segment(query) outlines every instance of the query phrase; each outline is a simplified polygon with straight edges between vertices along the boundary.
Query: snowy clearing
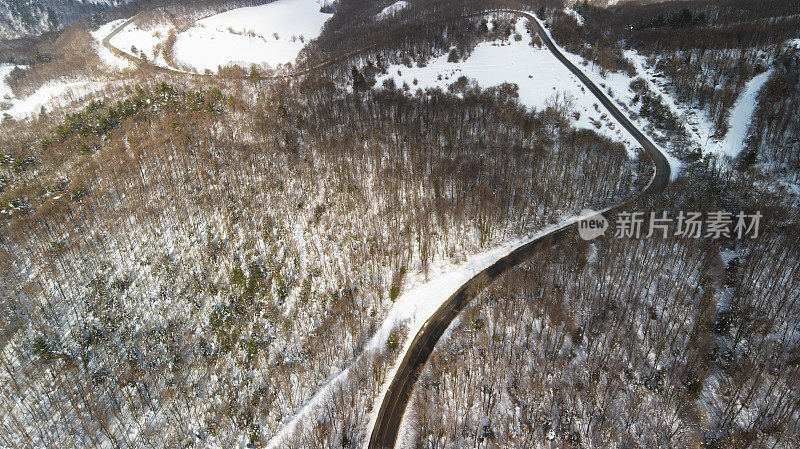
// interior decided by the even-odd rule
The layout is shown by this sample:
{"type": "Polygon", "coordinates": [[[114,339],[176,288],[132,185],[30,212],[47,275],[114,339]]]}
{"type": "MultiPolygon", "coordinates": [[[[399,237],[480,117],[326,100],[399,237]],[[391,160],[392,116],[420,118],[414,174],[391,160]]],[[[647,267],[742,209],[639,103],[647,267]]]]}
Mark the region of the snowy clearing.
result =
{"type": "Polygon", "coordinates": [[[406,8],[408,6],[408,2],[400,0],[391,5],[387,6],[376,15],[376,20],[382,20],[388,18],[392,16],[401,10],[406,8]]]}
{"type": "Polygon", "coordinates": [[[407,84],[412,90],[438,87],[444,90],[462,76],[466,76],[484,88],[507,83],[516,84],[519,88],[519,101],[525,106],[539,110],[560,104],[573,112],[576,119],[573,125],[579,128],[592,129],[600,134],[625,144],[631,154],[640,147],[634,138],[600,106],[596,99],[571,72],[544,47],[531,46],[532,39],[526,27],[527,20],[521,19],[516,22],[516,32],[521,38],[518,42],[513,36],[509,41],[480,42],[465,60],[454,63],[448,62],[448,54],[427,61],[424,67],[417,65],[410,68],[402,65],[393,65],[388,70],[388,74],[377,78],[378,86],[388,79],[393,77],[398,85],[407,84]]]}
{"type": "Polygon", "coordinates": [[[294,61],[305,44],[319,35],[324,24],[331,15],[320,11],[320,3],[316,0],[280,0],[260,6],[241,8],[215,15],[196,22],[194,26],[178,35],[172,53],[175,60],[201,71],[216,71],[218,67],[237,64],[247,67],[252,64],[267,64],[272,67],[294,61]]]}

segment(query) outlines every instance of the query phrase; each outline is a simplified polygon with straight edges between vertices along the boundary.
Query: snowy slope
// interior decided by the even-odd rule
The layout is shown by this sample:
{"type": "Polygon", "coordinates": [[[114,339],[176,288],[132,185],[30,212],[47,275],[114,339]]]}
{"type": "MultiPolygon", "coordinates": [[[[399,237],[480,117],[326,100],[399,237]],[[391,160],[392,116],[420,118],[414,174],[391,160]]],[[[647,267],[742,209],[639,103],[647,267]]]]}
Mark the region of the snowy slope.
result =
{"type": "Polygon", "coordinates": [[[758,93],[774,71],[771,69],[756,76],[750,81],[746,85],[744,90],[733,107],[729,120],[729,128],[724,140],[713,145],[708,149],[712,152],[734,158],[739,154],[744,147],[744,142],[747,136],[747,131],[757,104],[757,97],[758,93]]]}
{"type": "Polygon", "coordinates": [[[11,107],[5,110],[0,109],[0,114],[8,114],[14,118],[19,119],[23,119],[28,118],[40,112],[42,108],[49,111],[54,108],[64,106],[80,99],[91,93],[103,88],[107,83],[103,82],[76,81],[66,82],[54,81],[46,84],[41,87],[28,97],[21,99],[13,98],[4,102],[11,107]]]}
{"type": "Polygon", "coordinates": [[[46,83],[29,96],[21,99],[15,97],[5,80],[9,73],[14,69],[15,65],[0,65],[0,116],[7,114],[16,119],[25,119],[37,114],[44,108],[49,111],[57,107],[62,107],[82,98],[91,93],[102,89],[107,86],[107,82],[73,81],[62,81],[56,80],[46,83]]]}
{"type": "Polygon", "coordinates": [[[391,17],[399,11],[406,8],[409,3],[403,0],[400,0],[386,7],[379,12],[376,16],[376,20],[382,20],[386,18],[391,17]]]}
{"type": "Polygon", "coordinates": [[[13,71],[16,66],[14,65],[10,65],[0,64],[0,103],[12,99],[14,95],[13,94],[10,88],[5,81],[8,75],[13,71]]]}
{"type": "Polygon", "coordinates": [[[173,51],[173,57],[179,62],[195,68],[201,72],[207,70],[216,71],[218,67],[233,64],[248,66],[252,64],[267,64],[273,68],[280,64],[293,62],[306,43],[319,35],[324,24],[331,15],[320,11],[320,3],[316,0],[279,0],[260,6],[235,9],[200,20],[194,26],[178,35],[173,51]]]}

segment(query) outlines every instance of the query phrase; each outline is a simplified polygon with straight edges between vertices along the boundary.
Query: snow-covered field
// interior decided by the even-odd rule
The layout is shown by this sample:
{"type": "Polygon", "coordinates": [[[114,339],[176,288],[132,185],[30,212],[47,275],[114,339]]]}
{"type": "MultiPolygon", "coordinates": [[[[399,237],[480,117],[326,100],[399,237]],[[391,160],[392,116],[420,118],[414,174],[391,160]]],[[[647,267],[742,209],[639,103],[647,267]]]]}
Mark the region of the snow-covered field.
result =
{"type": "MultiPolygon", "coordinates": [[[[202,73],[207,71],[216,72],[218,68],[236,64],[247,68],[253,64],[275,68],[280,65],[294,62],[303,47],[311,40],[319,36],[324,25],[332,14],[320,12],[325,3],[319,0],[279,0],[259,6],[239,8],[201,19],[188,29],[177,34],[172,48],[167,48],[169,34],[176,31],[169,23],[145,30],[131,23],[109,41],[111,45],[133,56],[146,58],[151,62],[164,67],[170,66],[173,61],[178,66],[190,68],[202,73]],[[163,53],[169,52],[172,61],[168,61],[163,53]]],[[[100,41],[123,22],[115,21],[105,25],[95,32],[95,39],[100,41]]],[[[124,64],[106,49],[99,51],[103,60],[114,68],[124,64]]]]}
{"type": "Polygon", "coordinates": [[[320,11],[320,4],[315,0],[280,0],[263,5],[232,10],[200,20],[193,27],[178,35],[172,54],[176,60],[202,72],[206,70],[216,71],[218,67],[233,64],[248,66],[252,64],[266,64],[273,68],[294,61],[305,44],[319,35],[324,24],[331,15],[320,11]]]}
{"type": "MultiPolygon", "coordinates": [[[[166,66],[167,62],[164,58],[162,53],[157,47],[165,42],[172,27],[169,25],[164,24],[152,29],[145,30],[137,27],[132,24],[127,26],[119,33],[110,39],[109,43],[120,50],[125,52],[138,58],[144,58],[158,65],[166,66]]],[[[112,27],[109,32],[114,29],[112,27]]]]}

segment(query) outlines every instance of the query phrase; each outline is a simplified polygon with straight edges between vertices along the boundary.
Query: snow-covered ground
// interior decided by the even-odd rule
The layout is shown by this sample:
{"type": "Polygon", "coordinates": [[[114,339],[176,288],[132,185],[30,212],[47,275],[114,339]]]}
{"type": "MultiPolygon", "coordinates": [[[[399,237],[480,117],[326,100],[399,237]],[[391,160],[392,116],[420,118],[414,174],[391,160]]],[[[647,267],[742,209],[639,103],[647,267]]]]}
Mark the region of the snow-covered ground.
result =
{"type": "Polygon", "coordinates": [[[376,16],[376,20],[382,20],[386,18],[391,17],[399,11],[407,7],[409,3],[403,0],[400,0],[386,7],[379,12],[376,16]]]}
{"type": "Polygon", "coordinates": [[[758,93],[772,74],[773,70],[771,69],[756,76],[747,83],[743,92],[737,100],[731,112],[729,120],[729,128],[727,133],[725,139],[709,147],[709,150],[719,154],[734,158],[740,153],[744,146],[744,142],[747,137],[747,131],[757,104],[757,97],[758,93]]]}
{"type": "MultiPolygon", "coordinates": [[[[320,0],[278,0],[259,6],[239,8],[210,16],[196,22],[188,29],[177,34],[172,48],[166,48],[169,35],[176,30],[168,23],[144,30],[131,23],[109,41],[111,45],[135,57],[144,57],[154,64],[168,68],[173,64],[202,73],[207,71],[216,72],[218,68],[236,64],[247,68],[253,64],[275,68],[280,65],[294,62],[303,47],[311,40],[319,36],[325,23],[332,15],[319,9],[327,4],[320,0]],[[164,55],[164,51],[170,51],[170,62],[164,55]]],[[[124,68],[128,62],[111,54],[106,48],[98,51],[105,62],[112,67],[124,68]]],[[[104,25],[93,34],[98,43],[123,22],[115,21],[104,25]]]]}
{"type": "MultiPolygon", "coordinates": [[[[448,62],[448,54],[430,60],[423,68],[418,65],[409,68],[402,65],[390,66],[387,74],[377,79],[379,87],[387,78],[393,78],[398,85],[405,83],[413,90],[438,87],[445,90],[461,76],[466,76],[484,88],[511,82],[519,86],[519,102],[530,108],[541,110],[550,105],[560,103],[577,114],[574,126],[593,130],[612,139],[624,143],[632,155],[639,146],[635,139],[612,117],[605,110],[579,80],[544,47],[531,46],[532,37],[526,29],[527,19],[519,19],[516,24],[516,32],[521,38],[518,42],[513,36],[507,41],[484,42],[479,44],[465,60],[454,63],[448,62]]],[[[620,77],[613,86],[629,90],[630,79],[621,74],[613,74],[620,77]]],[[[569,55],[579,67],[583,67],[579,56],[569,55]]],[[[672,158],[673,174],[678,172],[678,161],[672,158]]]]}
{"type": "Polygon", "coordinates": [[[46,83],[29,96],[21,99],[15,97],[5,80],[15,66],[11,65],[2,65],[0,69],[0,115],[7,114],[16,119],[24,119],[39,113],[43,107],[47,112],[56,107],[64,106],[104,87],[108,83],[102,82],[76,81],[60,81],[56,80],[46,83]]]}
{"type": "Polygon", "coordinates": [[[102,40],[112,32],[116,28],[126,21],[125,19],[120,19],[105,24],[93,32],[91,34],[95,42],[95,46],[99,57],[107,67],[118,70],[122,70],[130,67],[131,65],[130,61],[125,58],[117,56],[108,49],[102,45],[102,40]]]}
{"type": "MultiPolygon", "coordinates": [[[[747,130],[756,106],[756,99],[758,92],[767,80],[772,70],[763,73],[756,76],[746,85],[745,89],[737,100],[728,119],[729,127],[726,136],[722,139],[716,136],[714,124],[705,111],[695,109],[687,105],[677,102],[674,98],[668,87],[656,71],[645,62],[646,58],[631,49],[624,54],[633,64],[639,74],[647,83],[651,90],[660,95],[665,105],[678,117],[682,117],[686,133],[705,153],[710,152],[721,156],[736,157],[743,148],[747,130]]],[[[630,104],[632,96],[625,96],[625,89],[616,89],[618,94],[617,99],[630,104]]],[[[617,74],[607,76],[610,83],[617,74]]]]}
{"type": "Polygon", "coordinates": [[[48,111],[53,108],[64,106],[81,98],[91,92],[98,89],[106,83],[82,81],[62,82],[55,81],[45,84],[28,97],[11,101],[12,105],[10,109],[1,112],[7,113],[13,117],[19,119],[23,119],[39,113],[43,107],[48,111]]]}
{"type": "Polygon", "coordinates": [[[200,20],[194,26],[178,35],[173,51],[173,57],[179,62],[195,68],[201,72],[207,70],[216,71],[218,67],[233,64],[248,66],[252,64],[267,64],[271,67],[293,62],[307,42],[319,35],[324,24],[331,15],[320,11],[320,5],[317,0],[279,0],[261,6],[242,8],[229,11],[200,20]]]}
{"type": "MultiPolygon", "coordinates": [[[[371,413],[367,434],[371,433],[382,401],[401,362],[409,349],[414,337],[438,308],[468,280],[517,248],[544,235],[585,218],[582,214],[564,219],[534,234],[500,243],[490,250],[469,256],[465,261],[455,264],[447,258],[432,262],[427,279],[419,275],[410,277],[404,291],[398,298],[380,327],[367,344],[365,352],[377,350],[385,346],[391,332],[401,326],[408,328],[408,336],[390,372],[371,413]]],[[[267,444],[266,448],[277,448],[303,424],[313,410],[328,401],[338,385],[347,380],[349,367],[329,380],[267,444]]],[[[406,432],[401,428],[401,438],[406,432]]]]}
{"type": "Polygon", "coordinates": [[[11,100],[14,96],[10,88],[6,82],[6,79],[16,66],[8,64],[0,64],[0,103],[2,103],[11,100]]]}
{"type": "MultiPolygon", "coordinates": [[[[156,64],[162,66],[166,66],[167,62],[164,58],[162,52],[158,50],[158,46],[166,41],[170,30],[172,29],[171,25],[163,24],[148,30],[138,28],[133,24],[129,24],[119,33],[109,40],[110,44],[122,51],[138,58],[143,57],[156,64]]],[[[109,32],[114,28],[110,28],[109,32]]]]}

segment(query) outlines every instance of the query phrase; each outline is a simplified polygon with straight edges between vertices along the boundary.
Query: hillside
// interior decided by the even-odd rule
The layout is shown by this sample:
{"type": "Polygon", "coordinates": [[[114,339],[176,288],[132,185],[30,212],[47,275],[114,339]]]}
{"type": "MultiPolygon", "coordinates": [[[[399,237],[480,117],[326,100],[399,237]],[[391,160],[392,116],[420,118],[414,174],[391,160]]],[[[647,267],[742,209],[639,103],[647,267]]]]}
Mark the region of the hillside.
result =
{"type": "Polygon", "coordinates": [[[131,1],[132,0],[0,0],[0,40],[40,35],[46,32],[59,30],[82,17],[101,12],[131,1]]]}

